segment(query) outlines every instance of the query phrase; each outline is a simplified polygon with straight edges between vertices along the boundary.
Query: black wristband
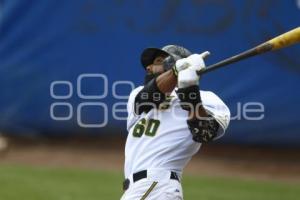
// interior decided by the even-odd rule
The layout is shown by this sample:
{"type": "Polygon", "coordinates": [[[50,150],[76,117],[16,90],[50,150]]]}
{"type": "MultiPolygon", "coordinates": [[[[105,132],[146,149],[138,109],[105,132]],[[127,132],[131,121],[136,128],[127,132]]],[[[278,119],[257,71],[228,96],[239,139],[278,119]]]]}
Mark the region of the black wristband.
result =
{"type": "Polygon", "coordinates": [[[181,105],[182,109],[190,111],[191,109],[195,109],[196,108],[198,104],[202,102],[201,99],[199,88],[197,85],[195,85],[188,87],[184,88],[180,88],[176,91],[177,95],[181,102],[181,105]]]}

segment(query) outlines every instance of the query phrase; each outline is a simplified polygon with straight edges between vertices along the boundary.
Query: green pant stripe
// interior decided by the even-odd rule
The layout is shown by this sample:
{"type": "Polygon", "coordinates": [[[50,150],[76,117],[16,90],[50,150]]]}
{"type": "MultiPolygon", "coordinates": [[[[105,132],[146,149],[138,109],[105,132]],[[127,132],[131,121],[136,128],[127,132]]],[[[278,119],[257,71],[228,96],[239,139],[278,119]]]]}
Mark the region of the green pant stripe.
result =
{"type": "Polygon", "coordinates": [[[141,200],[145,200],[146,196],[147,197],[157,184],[159,182],[153,182],[151,186],[150,187],[142,197],[141,200]]]}

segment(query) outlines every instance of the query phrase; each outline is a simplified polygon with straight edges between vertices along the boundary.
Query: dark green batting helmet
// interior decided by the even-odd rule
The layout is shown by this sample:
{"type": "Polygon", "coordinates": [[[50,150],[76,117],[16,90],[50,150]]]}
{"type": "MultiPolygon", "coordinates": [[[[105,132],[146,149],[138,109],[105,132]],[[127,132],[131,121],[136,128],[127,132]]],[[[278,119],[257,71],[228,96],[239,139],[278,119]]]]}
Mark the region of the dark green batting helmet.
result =
{"type": "Polygon", "coordinates": [[[160,49],[158,48],[147,48],[142,52],[141,57],[141,62],[144,68],[146,69],[147,66],[153,63],[154,59],[158,56],[166,56],[165,60],[164,61],[164,69],[167,70],[174,66],[176,61],[182,58],[185,58],[191,55],[191,52],[187,49],[181,46],[175,45],[167,45],[160,49]]]}

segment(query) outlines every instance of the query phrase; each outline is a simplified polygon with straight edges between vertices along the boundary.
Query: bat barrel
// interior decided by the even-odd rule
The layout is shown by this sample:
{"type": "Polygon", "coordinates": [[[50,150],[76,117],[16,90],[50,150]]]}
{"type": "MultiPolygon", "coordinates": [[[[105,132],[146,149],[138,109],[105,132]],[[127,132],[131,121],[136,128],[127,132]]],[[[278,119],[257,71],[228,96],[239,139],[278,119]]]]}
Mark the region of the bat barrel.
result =
{"type": "Polygon", "coordinates": [[[197,71],[197,74],[200,75],[204,74],[222,67],[239,61],[247,58],[273,50],[277,50],[300,42],[300,27],[299,27],[276,37],[256,47],[229,58],[228,58],[217,63],[209,66],[201,70],[197,71]]]}
{"type": "Polygon", "coordinates": [[[300,27],[299,27],[276,37],[272,39],[267,42],[268,43],[272,45],[272,50],[275,50],[287,47],[289,46],[300,42],[300,27]]]}

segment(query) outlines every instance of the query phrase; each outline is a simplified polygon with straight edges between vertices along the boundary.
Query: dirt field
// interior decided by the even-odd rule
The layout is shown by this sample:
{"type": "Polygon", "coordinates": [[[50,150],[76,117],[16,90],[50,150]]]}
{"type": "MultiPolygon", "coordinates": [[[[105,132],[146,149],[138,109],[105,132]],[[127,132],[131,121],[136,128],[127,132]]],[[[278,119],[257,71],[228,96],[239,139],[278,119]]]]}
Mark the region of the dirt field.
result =
{"type": "MultiPolygon", "coordinates": [[[[8,138],[9,147],[0,153],[0,163],[36,165],[76,167],[87,169],[108,169],[122,171],[124,158],[123,153],[125,138],[93,138],[95,139],[79,138],[70,140],[61,138],[51,139],[30,139],[8,138]]],[[[227,177],[236,176],[248,179],[274,180],[295,183],[300,183],[300,150],[290,149],[276,149],[252,147],[242,147],[212,144],[204,146],[200,152],[195,156],[186,168],[185,173],[227,177]]]]}

